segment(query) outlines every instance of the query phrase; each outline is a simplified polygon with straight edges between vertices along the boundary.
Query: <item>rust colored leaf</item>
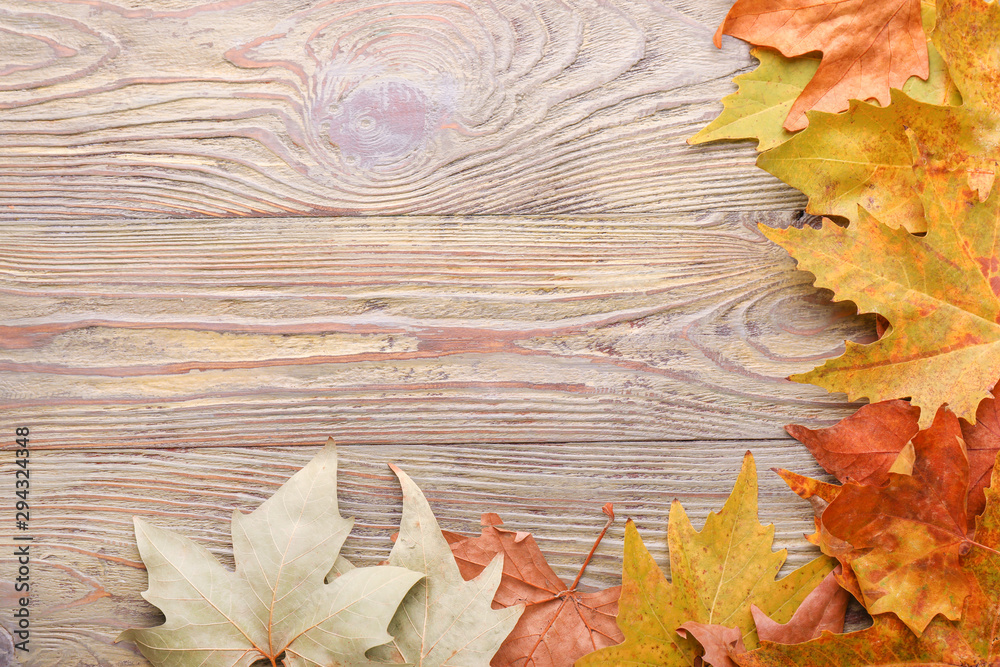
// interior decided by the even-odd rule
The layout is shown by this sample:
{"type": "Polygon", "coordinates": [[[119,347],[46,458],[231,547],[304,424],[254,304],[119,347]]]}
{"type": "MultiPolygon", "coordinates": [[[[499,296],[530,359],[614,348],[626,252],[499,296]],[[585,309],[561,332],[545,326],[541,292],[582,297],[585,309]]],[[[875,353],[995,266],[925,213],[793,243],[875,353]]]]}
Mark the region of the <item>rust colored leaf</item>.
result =
{"type": "Polygon", "coordinates": [[[811,110],[838,112],[846,110],[850,99],[866,100],[874,99],[884,106],[890,101],[889,88],[901,88],[912,75],[927,80],[929,72],[926,37],[922,25],[920,0],[737,0],[715,35],[715,46],[721,46],[721,35],[729,34],[759,46],[770,46],[789,58],[820,51],[823,56],[816,73],[792,106],[783,127],[792,132],[808,125],[805,112],[811,110]]]}
{"type": "Polygon", "coordinates": [[[577,590],[577,586],[590,559],[614,518],[613,509],[610,503],[604,507],[608,520],[573,583],[567,585],[551,569],[532,535],[497,528],[502,522],[496,514],[483,514],[482,533],[476,538],[445,532],[462,576],[467,579],[475,578],[499,553],[504,555],[503,575],[493,600],[493,608],[498,609],[522,604],[526,605],[524,613],[491,662],[492,667],[571,667],[577,658],[601,648],[619,643],[624,638],[615,621],[621,586],[590,592],[577,590]]]}
{"type": "Polygon", "coordinates": [[[715,624],[706,624],[690,621],[678,627],[678,632],[683,637],[691,636],[700,643],[704,651],[702,662],[713,667],[737,667],[732,656],[746,651],[742,638],[742,631],[737,627],[731,627],[715,624]]]}
{"type": "Polygon", "coordinates": [[[901,400],[891,400],[863,406],[854,414],[829,428],[814,430],[795,425],[786,426],[786,431],[805,445],[827,472],[833,474],[842,482],[852,481],[863,484],[880,485],[886,481],[889,469],[902,449],[918,431],[917,423],[920,410],[901,400]]]}
{"type": "Polygon", "coordinates": [[[912,476],[889,472],[884,486],[872,486],[850,482],[842,486],[819,516],[820,536],[828,535],[835,539],[819,539],[820,547],[840,560],[845,570],[850,570],[856,579],[857,590],[848,578],[845,583],[847,588],[861,591],[860,600],[872,614],[893,612],[916,633],[921,633],[935,615],[940,614],[952,620],[958,619],[972,587],[970,576],[961,565],[961,559],[973,546],[969,536],[966,503],[969,487],[969,471],[958,419],[949,411],[941,409],[929,430],[919,432],[912,440],[915,454],[912,476]]]}
{"type": "Polygon", "coordinates": [[[974,545],[968,553],[960,556],[961,566],[970,579],[969,593],[959,621],[949,621],[940,616],[935,617],[919,637],[910,631],[902,621],[890,614],[875,614],[873,627],[849,634],[827,634],[806,643],[791,645],[763,642],[760,648],[734,657],[741,667],[948,667],[994,667],[1000,663],[1000,551],[1000,493],[995,487],[986,490],[986,509],[977,522],[974,545]]]}
{"type": "MultiPolygon", "coordinates": [[[[880,486],[887,481],[889,471],[897,455],[918,432],[918,410],[905,401],[890,400],[864,406],[852,416],[829,428],[813,430],[800,426],[791,425],[785,428],[791,435],[806,445],[822,466],[841,481],[880,486]]],[[[969,465],[968,518],[971,526],[975,516],[981,514],[985,506],[984,489],[989,486],[993,463],[1000,448],[1000,407],[996,398],[992,396],[979,404],[974,425],[963,419],[959,420],[962,437],[965,441],[969,465]]],[[[933,437],[932,433],[921,437],[933,437]]]]}
{"type": "Polygon", "coordinates": [[[834,570],[805,599],[787,623],[779,623],[771,619],[765,612],[752,605],[751,610],[760,640],[788,644],[795,644],[807,641],[821,636],[822,632],[841,633],[844,627],[847,605],[849,598],[848,592],[837,582],[841,567],[834,570]]]}

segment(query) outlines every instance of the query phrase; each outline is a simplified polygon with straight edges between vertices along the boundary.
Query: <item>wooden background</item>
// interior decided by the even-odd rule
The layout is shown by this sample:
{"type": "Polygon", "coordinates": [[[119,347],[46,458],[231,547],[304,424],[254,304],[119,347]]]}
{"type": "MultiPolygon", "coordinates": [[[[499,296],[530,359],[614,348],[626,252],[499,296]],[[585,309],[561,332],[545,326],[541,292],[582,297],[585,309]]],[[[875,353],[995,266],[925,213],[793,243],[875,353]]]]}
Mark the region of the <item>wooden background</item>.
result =
{"type": "MultiPolygon", "coordinates": [[[[744,451],[754,450],[761,473],[761,515],[796,566],[814,555],[800,536],[810,529],[810,511],[768,468],[820,472],[805,449],[784,435],[783,424],[828,425],[852,412],[844,397],[782,379],[841,351],[844,339],[872,339],[872,323],[811,287],[811,279],[755,228],[804,222],[802,197],[754,166],[752,143],[687,146],[684,141],[718,113],[733,76],[753,66],[745,46],[729,40],[717,51],[710,38],[728,8],[727,0],[505,0],[501,2],[334,0],[0,0],[0,411],[5,435],[2,485],[12,506],[14,427],[32,429],[33,666],[147,665],[132,645],[111,643],[124,627],[159,623],[158,612],[138,596],[147,583],[132,536],[132,514],[185,532],[231,564],[228,520],[234,508],[252,510],[332,436],[340,442],[342,511],[359,519],[348,552],[366,563],[385,558],[400,511],[399,490],[386,464],[395,461],[422,485],[445,528],[477,533],[480,512],[497,511],[511,529],[533,531],[559,573],[571,579],[604,521],[599,507],[612,500],[619,515],[583,582],[596,587],[618,579],[625,516],[632,516],[664,567],[668,503],[681,498],[697,526],[728,495],[744,451]]],[[[13,560],[0,558],[3,606],[13,605],[13,560]]],[[[14,517],[6,517],[0,534],[9,546],[14,517]]]]}

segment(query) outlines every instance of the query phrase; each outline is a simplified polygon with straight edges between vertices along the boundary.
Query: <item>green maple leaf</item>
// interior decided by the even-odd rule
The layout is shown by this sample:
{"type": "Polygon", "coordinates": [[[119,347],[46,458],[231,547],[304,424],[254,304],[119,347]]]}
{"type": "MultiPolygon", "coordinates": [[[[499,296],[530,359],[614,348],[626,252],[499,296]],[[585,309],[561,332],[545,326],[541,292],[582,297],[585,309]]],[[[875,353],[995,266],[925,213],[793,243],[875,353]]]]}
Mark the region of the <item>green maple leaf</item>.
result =
{"type": "Polygon", "coordinates": [[[713,141],[732,139],[757,139],[757,151],[766,151],[790,139],[794,135],[781,126],[795,101],[815,74],[820,61],[816,58],[787,58],[769,49],[756,48],[751,50],[751,55],[759,60],[759,66],[751,72],[737,76],[734,81],[738,86],[738,91],[722,99],[724,110],[715,120],[687,141],[693,145],[713,141]]]}
{"type": "Polygon", "coordinates": [[[588,654],[576,662],[576,667],[605,667],[624,665],[643,665],[663,667],[690,667],[700,664],[700,645],[693,637],[677,634],[679,626],[692,622],[738,628],[747,647],[755,647],[758,642],[750,605],[755,605],[781,624],[788,621],[802,601],[832,569],[832,560],[821,556],[780,580],[774,580],[785,559],[785,551],[772,552],[773,526],[763,527],[757,519],[757,476],[752,456],[748,452],[733,491],[720,513],[710,514],[702,531],[695,531],[679,501],[671,506],[668,530],[671,579],[669,583],[642,542],[635,525],[629,520],[626,529],[622,587],[617,622],[625,636],[623,643],[588,654]]]}
{"type": "MultiPolygon", "coordinates": [[[[369,665],[364,652],[391,639],[386,629],[404,596],[423,575],[400,567],[385,566],[353,569],[325,583],[338,561],[339,552],[354,522],[340,517],[336,495],[336,449],[331,443],[249,516],[234,511],[232,527],[236,572],[224,568],[206,549],[184,537],[135,518],[138,547],[148,571],[149,590],[142,595],[164,613],[167,621],[159,627],[127,630],[118,639],[135,642],[146,657],[157,667],[248,667],[260,661],[292,667],[312,665],[369,665]]],[[[346,569],[341,558],[338,570],[346,569]]]]}
{"type": "Polygon", "coordinates": [[[386,662],[405,662],[416,667],[486,667],[516,624],[524,609],[522,605],[493,610],[492,602],[503,573],[503,556],[497,556],[476,578],[466,581],[462,576],[451,549],[440,528],[423,493],[409,477],[395,466],[391,466],[398,477],[403,490],[403,513],[399,535],[389,557],[389,563],[425,575],[407,595],[390,625],[393,641],[369,654],[386,662]]]}

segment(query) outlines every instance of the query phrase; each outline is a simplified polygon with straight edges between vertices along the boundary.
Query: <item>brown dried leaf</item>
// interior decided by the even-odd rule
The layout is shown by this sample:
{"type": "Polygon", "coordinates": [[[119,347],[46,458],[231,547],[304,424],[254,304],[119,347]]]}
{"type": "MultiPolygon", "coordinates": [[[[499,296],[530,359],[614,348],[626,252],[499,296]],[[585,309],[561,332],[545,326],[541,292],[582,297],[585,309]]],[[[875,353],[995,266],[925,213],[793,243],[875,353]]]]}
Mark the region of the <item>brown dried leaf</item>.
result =
{"type": "MultiPolygon", "coordinates": [[[[503,576],[492,603],[495,610],[525,603],[524,613],[491,662],[494,667],[571,667],[576,659],[598,649],[620,643],[625,638],[615,622],[621,586],[590,592],[576,590],[580,577],[570,585],[565,584],[550,567],[532,535],[528,533],[507,531],[496,526],[503,523],[495,513],[483,514],[481,535],[475,538],[444,532],[463,576],[468,580],[478,575],[497,554],[504,554],[503,576]]],[[[598,539],[598,543],[614,518],[610,503],[604,507],[610,519],[598,539]]]]}

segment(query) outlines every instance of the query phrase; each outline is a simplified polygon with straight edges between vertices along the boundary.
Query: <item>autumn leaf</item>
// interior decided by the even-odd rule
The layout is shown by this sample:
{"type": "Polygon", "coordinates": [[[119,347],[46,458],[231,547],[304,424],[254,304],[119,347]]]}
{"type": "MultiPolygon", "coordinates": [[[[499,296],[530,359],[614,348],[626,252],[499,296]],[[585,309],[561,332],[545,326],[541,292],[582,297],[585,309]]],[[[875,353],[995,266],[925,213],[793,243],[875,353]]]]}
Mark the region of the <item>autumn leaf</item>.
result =
{"type": "Polygon", "coordinates": [[[702,659],[703,664],[713,667],[736,667],[733,656],[746,652],[742,639],[742,631],[737,627],[731,627],[715,624],[706,624],[689,621],[678,628],[678,633],[683,637],[690,636],[697,640],[703,650],[702,659]]]}
{"type": "Polygon", "coordinates": [[[617,621],[625,637],[623,643],[594,652],[577,661],[577,667],[625,665],[695,666],[702,651],[694,637],[682,637],[676,630],[685,623],[713,624],[739,628],[745,645],[751,649],[758,644],[750,607],[755,604],[780,622],[788,621],[799,604],[832,568],[830,560],[822,556],[778,580],[774,580],[785,559],[785,551],[772,552],[773,528],[760,525],[757,518],[757,476],[752,456],[747,453],[735,487],[720,513],[710,513],[702,531],[696,533],[679,501],[673,501],[668,528],[671,579],[669,583],[643,544],[633,521],[626,524],[622,590],[617,621]]]}
{"type": "Polygon", "coordinates": [[[844,626],[849,595],[847,591],[838,584],[837,571],[827,575],[819,585],[804,599],[788,622],[780,623],[772,619],[767,613],[755,606],[750,606],[757,631],[760,640],[788,644],[800,643],[821,636],[822,632],[841,633],[844,626]]]}
{"type": "MultiPolygon", "coordinates": [[[[785,429],[806,446],[824,468],[843,482],[851,481],[874,486],[886,483],[889,470],[898,455],[918,432],[918,410],[905,401],[891,400],[863,406],[858,412],[831,427],[813,430],[800,426],[789,426],[785,429]]],[[[985,508],[984,490],[989,484],[993,463],[1000,448],[1000,407],[996,398],[991,396],[978,405],[975,425],[959,419],[962,436],[966,444],[970,471],[968,506],[969,522],[985,508]]]]}
{"type": "Polygon", "coordinates": [[[996,192],[981,204],[959,175],[929,171],[922,162],[917,168],[923,205],[933,225],[924,238],[889,228],[864,212],[847,229],[825,220],[822,229],[761,229],[766,236],[786,249],[798,262],[799,268],[814,273],[816,286],[832,289],[836,299],[853,301],[861,312],[875,312],[887,318],[892,330],[872,344],[863,345],[847,341],[845,354],[807,373],[790,378],[848,394],[851,401],[866,397],[872,402],[909,397],[913,406],[920,408],[919,426],[927,429],[939,407],[946,404],[959,416],[974,424],[977,407],[1000,377],[1000,300],[995,290],[1000,290],[1000,195],[996,192]]]}
{"type": "MultiPolygon", "coordinates": [[[[841,633],[844,626],[849,595],[839,584],[835,572],[831,572],[823,580],[803,601],[787,623],[777,623],[755,605],[750,605],[759,640],[789,644],[800,643],[819,637],[824,632],[841,633]]],[[[739,628],[688,622],[681,626],[679,630],[692,635],[704,649],[703,662],[712,667],[736,667],[736,657],[746,651],[739,628]]]]}
{"type": "Polygon", "coordinates": [[[794,131],[807,127],[806,110],[837,112],[847,109],[849,100],[877,99],[882,105],[889,104],[889,87],[901,88],[912,75],[926,80],[929,74],[926,38],[922,25],[920,0],[737,0],[715,35],[715,46],[721,46],[721,35],[729,34],[759,46],[772,47],[788,58],[819,51],[823,56],[815,75],[793,104],[784,123],[785,130],[794,131]]]}
{"type": "Polygon", "coordinates": [[[842,482],[850,481],[877,486],[886,482],[889,469],[903,448],[919,431],[918,425],[919,409],[902,400],[890,400],[862,406],[857,412],[831,427],[813,430],[797,425],[786,426],[786,431],[806,446],[823,468],[842,482]]]}
{"type": "Polygon", "coordinates": [[[972,585],[959,621],[949,621],[940,616],[936,617],[919,637],[912,633],[902,621],[890,614],[876,614],[871,628],[848,634],[827,634],[803,644],[789,645],[763,642],[760,648],[735,657],[740,667],[900,667],[904,665],[912,667],[992,667],[1000,663],[1000,593],[1000,545],[1000,494],[994,487],[986,490],[986,509],[977,522],[974,545],[968,553],[961,556],[961,564],[972,585]]]}
{"type": "MultiPolygon", "coordinates": [[[[911,168],[914,161],[907,131],[914,135],[935,168],[960,171],[983,201],[990,193],[1000,157],[1000,3],[977,0],[939,0],[937,26],[931,38],[946,63],[963,103],[959,106],[942,105],[926,98],[916,99],[900,91],[891,91],[891,103],[884,108],[852,101],[846,114],[809,113],[809,127],[772,151],[760,155],[757,165],[809,196],[808,213],[840,216],[854,221],[861,206],[886,224],[920,234],[928,228],[919,200],[912,193],[918,182],[911,168]]],[[[908,92],[919,97],[919,91],[908,87],[908,92]]]]}
{"type": "Polygon", "coordinates": [[[504,554],[503,576],[492,602],[495,609],[525,604],[525,611],[492,660],[493,667],[571,667],[576,659],[590,652],[622,641],[623,637],[615,621],[621,587],[589,592],[578,591],[577,586],[590,559],[614,518],[610,503],[604,507],[609,518],[573,583],[567,585],[552,570],[533,537],[529,533],[514,532],[497,528],[502,523],[496,514],[484,514],[482,534],[474,538],[445,532],[463,577],[471,579],[479,575],[498,554],[504,554]]]}
{"type": "Polygon", "coordinates": [[[425,575],[407,594],[389,626],[393,638],[390,643],[369,652],[369,656],[385,663],[404,663],[418,667],[486,667],[517,622],[523,611],[523,605],[493,611],[491,604],[502,577],[504,558],[501,554],[490,561],[479,575],[470,581],[464,580],[451,550],[423,493],[406,474],[394,466],[390,466],[399,479],[403,494],[403,512],[399,534],[388,559],[389,564],[425,575]]]}
{"type": "Polygon", "coordinates": [[[960,563],[960,557],[971,549],[966,503],[969,482],[967,458],[957,419],[946,410],[941,410],[931,428],[913,437],[915,456],[912,474],[889,473],[884,487],[846,483],[820,517],[821,523],[831,535],[850,544],[856,556],[844,564],[852,569],[863,597],[862,602],[871,614],[893,612],[918,635],[937,613],[953,620],[959,618],[971,585],[960,563]]]}
{"type": "MultiPolygon", "coordinates": [[[[722,99],[724,110],[715,120],[687,142],[693,145],[717,140],[757,139],[757,151],[767,151],[790,139],[794,134],[782,126],[795,101],[809,83],[816,71],[820,61],[814,57],[787,58],[767,48],[753,48],[750,54],[759,60],[759,66],[751,72],[737,76],[734,81],[738,86],[738,91],[722,99]]],[[[927,44],[931,73],[926,81],[915,77],[909,79],[902,89],[913,99],[934,104],[961,104],[961,98],[949,76],[945,63],[932,44],[927,44]]],[[[929,36],[934,28],[936,14],[934,0],[921,0],[921,12],[924,31],[929,36]]]]}
{"type": "Polygon", "coordinates": [[[819,61],[813,58],[788,58],[768,49],[754,48],[750,53],[761,63],[755,70],[735,77],[734,81],[738,86],[738,91],[722,99],[724,110],[714,121],[688,140],[691,145],[720,140],[753,138],[758,141],[757,151],[766,151],[790,139],[794,134],[783,128],[782,124],[794,102],[816,72],[819,61]]]}
{"type": "Polygon", "coordinates": [[[149,590],[142,595],[164,613],[167,621],[159,627],[127,630],[117,640],[134,641],[152,664],[176,667],[249,666],[261,660],[275,666],[282,655],[284,667],[324,664],[366,665],[365,650],[392,639],[385,630],[404,596],[422,576],[404,568],[383,566],[355,569],[325,584],[354,521],[340,517],[336,495],[336,450],[331,441],[309,464],[290,478],[273,496],[247,516],[235,510],[231,521],[236,572],[224,568],[205,548],[184,537],[135,518],[138,547],[148,572],[149,590]]]}

